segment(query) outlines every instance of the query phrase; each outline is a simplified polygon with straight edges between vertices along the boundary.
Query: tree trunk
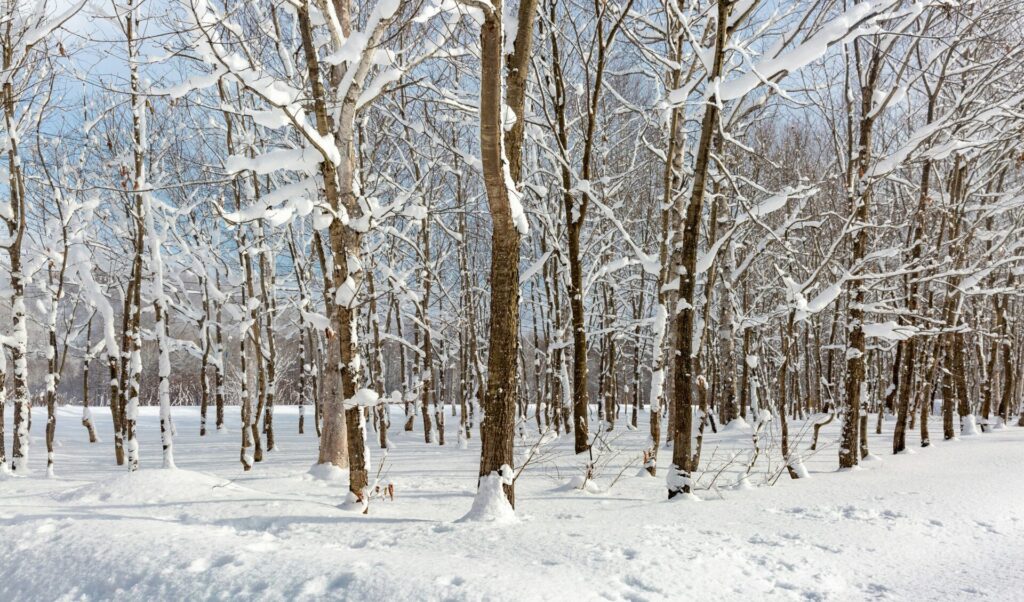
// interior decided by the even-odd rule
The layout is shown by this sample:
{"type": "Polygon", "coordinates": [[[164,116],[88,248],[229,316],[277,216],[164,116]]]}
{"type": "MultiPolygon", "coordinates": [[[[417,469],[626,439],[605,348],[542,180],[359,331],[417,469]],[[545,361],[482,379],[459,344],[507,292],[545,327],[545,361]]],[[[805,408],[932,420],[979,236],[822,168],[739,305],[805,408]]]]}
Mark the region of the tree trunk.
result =
{"type": "MultiPolygon", "coordinates": [[[[849,318],[848,324],[849,332],[846,357],[846,406],[839,449],[839,468],[850,468],[859,464],[858,449],[861,405],[866,403],[866,338],[863,328],[865,313],[863,307],[867,299],[866,283],[859,279],[855,285],[852,299],[848,306],[849,318]]],[[[861,98],[859,132],[856,150],[856,160],[849,166],[848,185],[850,204],[857,223],[869,224],[873,188],[866,175],[873,161],[872,151],[874,119],[872,112],[874,92],[881,66],[879,50],[874,48],[867,69],[867,80],[861,84],[861,98]]],[[[870,228],[858,228],[853,245],[851,265],[856,265],[868,254],[870,228]]]]}
{"type": "MultiPolygon", "coordinates": [[[[492,9],[485,12],[480,34],[481,53],[480,108],[480,145],[485,187],[492,221],[492,240],[490,282],[491,289],[487,388],[483,406],[484,415],[481,424],[481,460],[479,472],[480,477],[502,472],[505,466],[514,467],[513,446],[517,389],[518,385],[517,372],[519,345],[519,282],[520,226],[526,222],[518,198],[511,196],[519,193],[510,189],[505,177],[506,161],[502,137],[502,0],[491,0],[492,9]]],[[[505,482],[503,487],[508,503],[515,507],[514,483],[505,482]]]]}
{"type": "MultiPolygon", "coordinates": [[[[675,319],[676,329],[675,383],[674,392],[675,428],[672,459],[673,465],[668,476],[668,498],[691,493],[693,464],[692,449],[692,418],[693,396],[696,379],[694,338],[697,249],[699,244],[702,212],[713,140],[718,128],[719,106],[713,95],[705,105],[694,169],[692,191],[686,208],[681,240],[680,309],[675,319]]],[[[721,76],[725,51],[728,40],[728,28],[722,25],[728,23],[732,3],[719,1],[713,63],[706,81],[713,82],[721,76]]]]}

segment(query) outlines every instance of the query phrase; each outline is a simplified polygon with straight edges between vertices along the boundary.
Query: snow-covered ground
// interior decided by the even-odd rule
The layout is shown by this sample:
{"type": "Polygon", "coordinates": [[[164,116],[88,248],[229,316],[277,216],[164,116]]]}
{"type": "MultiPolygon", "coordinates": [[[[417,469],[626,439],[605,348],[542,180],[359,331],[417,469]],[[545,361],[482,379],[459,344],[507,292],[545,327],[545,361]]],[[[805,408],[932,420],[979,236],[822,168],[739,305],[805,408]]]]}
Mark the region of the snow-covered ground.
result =
{"type": "MultiPolygon", "coordinates": [[[[852,472],[836,473],[836,422],[825,428],[820,452],[804,457],[812,478],[793,482],[784,474],[773,487],[764,486],[765,475],[777,472],[777,456],[759,464],[747,487],[733,487],[750,448],[749,431],[729,429],[706,437],[699,501],[666,502],[663,478],[637,476],[647,417],[638,432],[619,428],[608,436],[611,450],[599,453],[595,486],[587,494],[566,484],[583,473],[566,437],[542,446],[517,482],[517,522],[499,524],[456,522],[471,508],[476,482],[477,438],[464,450],[455,443],[454,418],[448,416],[448,446],[424,445],[421,433],[393,433],[395,446],[384,463],[380,478],[395,484],[395,500],[374,500],[367,517],[340,510],[346,482],[317,480],[308,474],[317,446],[316,434],[297,435],[295,408],[277,408],[278,448],[248,474],[238,464],[238,408],[229,408],[229,433],[198,437],[198,410],[175,407],[177,471],[161,470],[156,408],[141,409],[142,470],[132,476],[113,464],[109,413],[93,410],[103,443],[89,445],[76,407],[59,411],[56,478],[45,479],[44,412],[35,413],[31,476],[0,478],[0,600],[223,600],[338,599],[367,600],[561,600],[766,599],[1019,600],[1024,590],[1024,428],[1014,427],[943,443],[939,423],[933,425],[933,447],[920,450],[915,432],[910,440],[914,453],[894,457],[888,454],[892,423],[870,441],[879,458],[852,472]]],[[[797,422],[791,426],[806,454],[807,432],[797,422]]],[[[381,451],[373,446],[373,469],[380,465],[381,451]]]]}

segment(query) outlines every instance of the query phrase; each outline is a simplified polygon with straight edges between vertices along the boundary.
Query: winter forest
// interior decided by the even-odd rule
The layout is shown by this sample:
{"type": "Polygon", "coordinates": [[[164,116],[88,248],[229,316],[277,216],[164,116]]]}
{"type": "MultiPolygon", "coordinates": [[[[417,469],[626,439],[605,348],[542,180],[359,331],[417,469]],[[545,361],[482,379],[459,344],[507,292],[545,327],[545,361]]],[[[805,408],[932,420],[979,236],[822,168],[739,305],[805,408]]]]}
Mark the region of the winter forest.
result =
{"type": "Polygon", "coordinates": [[[404,600],[551,599],[1013,599],[1024,586],[1024,23],[1019,0],[0,0],[3,105],[0,225],[0,596],[4,600],[304,599],[404,600]]]}

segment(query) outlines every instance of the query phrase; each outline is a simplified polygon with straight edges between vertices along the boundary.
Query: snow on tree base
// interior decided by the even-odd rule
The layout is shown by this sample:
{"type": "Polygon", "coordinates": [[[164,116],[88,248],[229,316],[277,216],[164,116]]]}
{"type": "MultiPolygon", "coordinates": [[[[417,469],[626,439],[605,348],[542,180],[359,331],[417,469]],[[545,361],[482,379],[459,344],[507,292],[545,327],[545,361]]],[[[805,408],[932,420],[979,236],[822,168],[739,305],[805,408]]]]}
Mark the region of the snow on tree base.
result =
{"type": "Polygon", "coordinates": [[[666,476],[666,484],[669,492],[676,492],[669,499],[672,501],[680,501],[684,500],[701,501],[698,497],[692,493],[686,493],[685,489],[692,489],[693,483],[692,476],[688,473],[678,469],[676,465],[671,465],[666,476]]]}
{"type": "Polygon", "coordinates": [[[980,430],[978,427],[974,414],[970,414],[961,418],[961,429],[960,436],[974,436],[980,434],[980,430]]]}
{"type": "Polygon", "coordinates": [[[692,493],[679,493],[668,500],[671,502],[701,502],[702,500],[696,495],[692,493]]]}
{"type": "Polygon", "coordinates": [[[746,420],[741,417],[737,417],[724,426],[721,430],[726,432],[733,431],[750,431],[752,428],[750,424],[746,422],[746,420]]]}
{"type": "Polygon", "coordinates": [[[344,502],[338,507],[342,510],[361,514],[366,513],[368,506],[368,497],[365,493],[361,498],[356,496],[353,492],[349,491],[344,502]]]}
{"type": "Polygon", "coordinates": [[[500,473],[496,472],[480,477],[478,490],[470,511],[455,522],[487,522],[501,524],[509,524],[518,522],[515,512],[505,495],[503,485],[512,483],[513,471],[507,464],[502,466],[500,473]]]}
{"type": "Polygon", "coordinates": [[[656,476],[651,474],[647,467],[645,466],[639,469],[635,476],[639,478],[656,478],[656,476]]]}
{"type": "Polygon", "coordinates": [[[802,479],[810,478],[810,474],[803,462],[799,457],[798,457],[791,461],[789,466],[793,471],[796,475],[797,478],[802,479]]]}

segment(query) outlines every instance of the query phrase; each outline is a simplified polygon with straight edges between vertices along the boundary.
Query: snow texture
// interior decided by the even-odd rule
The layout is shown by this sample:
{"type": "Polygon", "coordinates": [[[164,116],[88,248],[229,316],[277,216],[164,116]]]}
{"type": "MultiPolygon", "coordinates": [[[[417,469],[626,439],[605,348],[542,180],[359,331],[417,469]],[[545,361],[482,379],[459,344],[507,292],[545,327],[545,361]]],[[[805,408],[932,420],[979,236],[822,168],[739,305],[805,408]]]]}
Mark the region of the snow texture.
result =
{"type": "MultiPolygon", "coordinates": [[[[35,477],[0,476],[0,578],[1,600],[554,600],[867,600],[1016,600],[1024,587],[1020,541],[1024,541],[1024,430],[1015,426],[920,449],[916,428],[908,432],[908,445],[918,453],[862,463],[862,470],[840,473],[835,470],[839,420],[822,429],[818,452],[808,452],[806,439],[795,444],[811,479],[790,480],[784,473],[773,488],[765,485],[763,456],[754,472],[743,479],[743,465],[751,449],[749,431],[705,432],[705,450],[719,450],[692,478],[702,504],[666,503],[664,474],[636,476],[636,452],[647,445],[647,413],[641,413],[638,431],[625,431],[611,442],[618,454],[592,478],[601,493],[557,492],[568,474],[583,474],[569,436],[552,441],[550,461],[530,467],[516,480],[517,509],[513,514],[500,489],[507,476],[491,475],[477,483],[479,437],[468,439],[469,448],[424,446],[421,433],[390,432],[397,445],[388,458],[385,477],[395,485],[395,501],[371,499],[368,516],[342,510],[348,479],[331,481],[309,478],[309,463],[316,453],[316,435],[297,435],[297,407],[277,406],[274,421],[281,450],[272,452],[248,474],[240,471],[237,437],[198,437],[198,408],[175,406],[177,471],[160,470],[158,407],[139,408],[138,438],[145,451],[140,470],[133,475],[114,465],[110,444],[90,444],[77,420],[81,407],[60,407],[56,432],[62,459],[57,478],[42,478],[45,456],[30,457],[35,477]],[[728,458],[738,452],[741,459],[711,483],[728,458]],[[470,517],[501,520],[455,522],[471,508],[470,517]]],[[[99,436],[111,441],[111,421],[105,407],[92,409],[99,436]]],[[[879,454],[890,445],[891,429],[877,436],[871,428],[869,446],[879,454]]],[[[229,407],[225,417],[232,433],[240,428],[238,407],[229,407]]],[[[45,409],[36,407],[35,424],[45,424],[45,409]]],[[[793,420],[790,433],[803,432],[807,424],[793,420]]],[[[768,454],[773,467],[782,468],[777,451],[768,454]]],[[[933,418],[932,433],[941,432],[941,418],[933,418]]],[[[671,451],[661,450],[665,468],[671,451]]],[[[393,424],[402,424],[399,406],[393,424]]]]}

